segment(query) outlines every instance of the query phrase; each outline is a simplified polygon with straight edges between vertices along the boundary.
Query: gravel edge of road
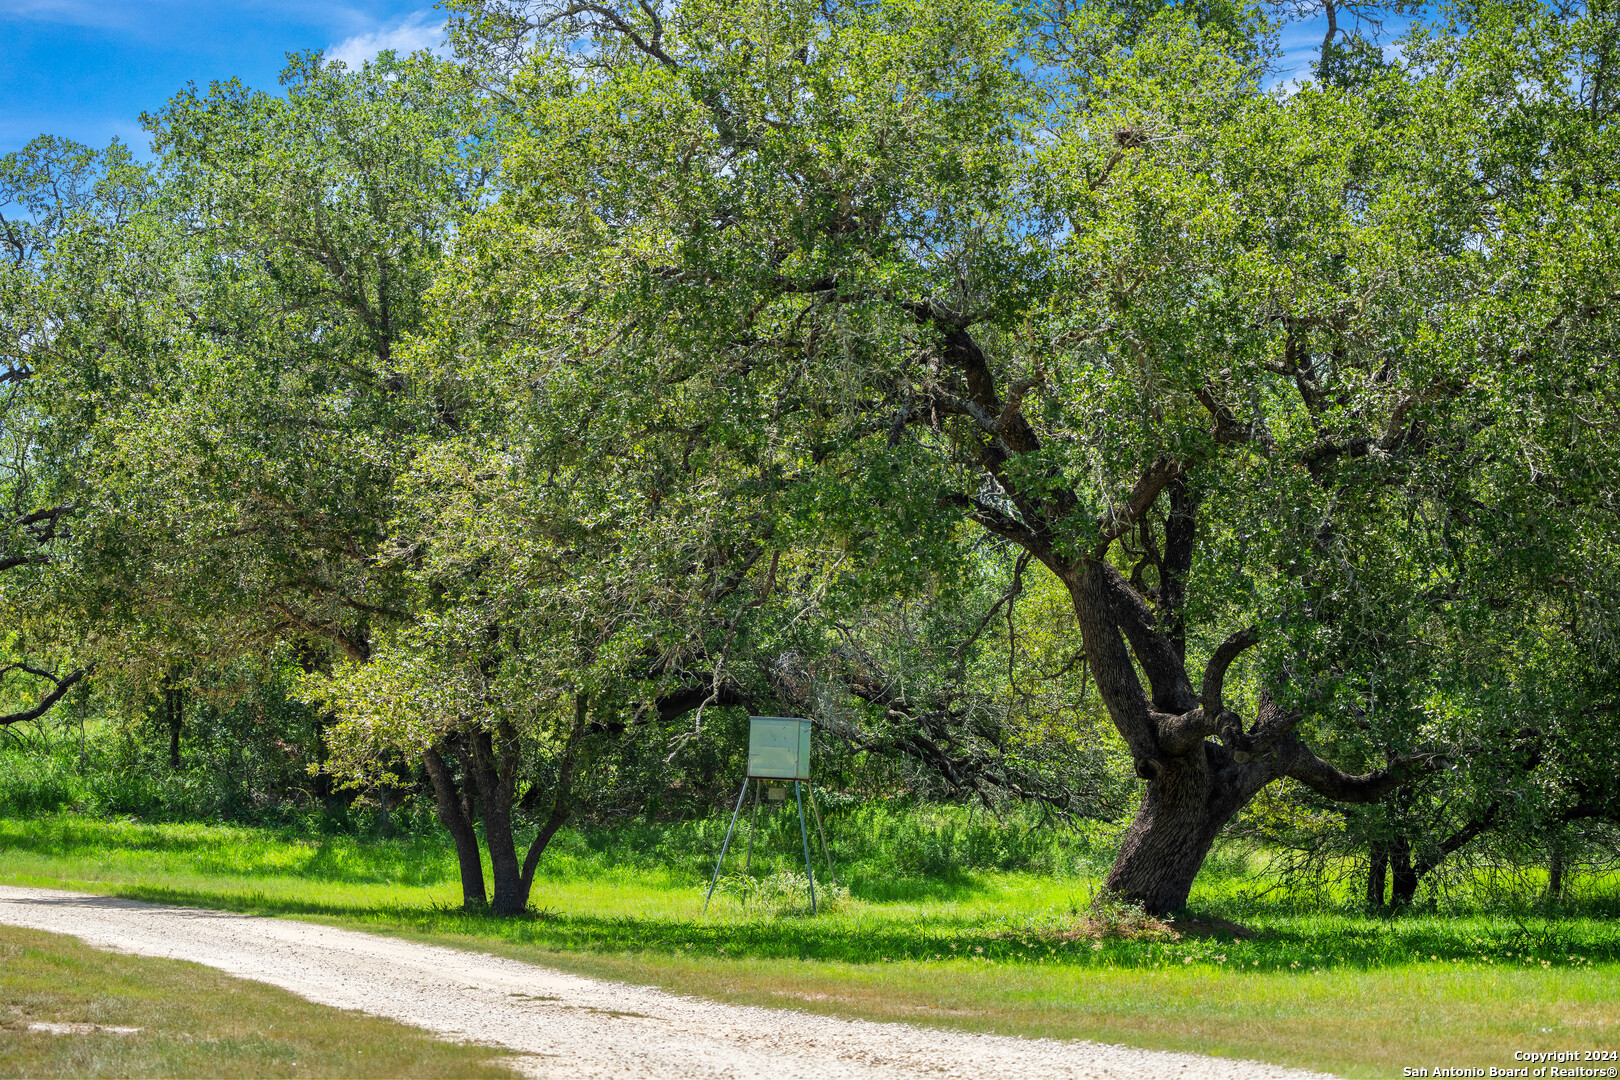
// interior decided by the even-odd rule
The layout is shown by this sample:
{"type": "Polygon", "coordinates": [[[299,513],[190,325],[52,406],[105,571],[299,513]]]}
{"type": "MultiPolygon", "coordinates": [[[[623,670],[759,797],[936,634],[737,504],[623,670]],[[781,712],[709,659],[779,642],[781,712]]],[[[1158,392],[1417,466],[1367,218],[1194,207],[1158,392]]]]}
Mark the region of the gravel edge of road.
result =
{"type": "Polygon", "coordinates": [[[647,987],[584,977],[508,958],[320,924],[37,888],[0,886],[0,922],[75,936],[95,947],[189,960],[289,990],[319,1004],[353,1008],[427,1029],[442,1037],[502,1045],[524,1056],[510,1063],[533,1076],[565,1080],[657,1080],[770,1078],[774,1080],[961,1079],[966,1080],[1027,1080],[1063,1077],[1120,1080],[1330,1080],[1326,1075],[1257,1062],[1110,1044],[973,1033],[901,1023],[843,1019],[786,1008],[728,1004],[647,987]]]}

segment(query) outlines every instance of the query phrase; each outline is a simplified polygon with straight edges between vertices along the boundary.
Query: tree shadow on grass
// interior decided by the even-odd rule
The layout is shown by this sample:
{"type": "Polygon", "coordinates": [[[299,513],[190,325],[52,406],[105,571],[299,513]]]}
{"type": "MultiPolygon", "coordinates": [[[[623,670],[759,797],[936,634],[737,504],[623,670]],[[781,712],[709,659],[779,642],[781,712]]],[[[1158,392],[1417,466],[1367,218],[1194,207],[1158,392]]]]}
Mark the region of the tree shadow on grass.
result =
{"type": "Polygon", "coordinates": [[[1194,962],[1239,974],[1382,968],[1393,964],[1490,960],[1508,967],[1541,966],[1541,960],[1562,965],[1620,961],[1620,933],[1557,925],[1530,936],[1508,932],[1482,942],[1477,928],[1451,927],[1432,921],[1314,931],[1306,927],[1267,927],[1254,940],[1219,934],[1175,942],[1105,941],[1065,938],[1050,928],[1010,925],[1006,920],[909,922],[877,918],[760,917],[744,920],[535,912],[509,919],[456,908],[279,898],[255,893],[224,894],[170,887],[127,886],[113,894],[152,902],[223,909],[253,914],[325,918],[354,927],[427,938],[462,947],[486,948],[495,943],[581,954],[660,954],[687,958],[805,960],[864,964],[897,961],[930,962],[946,960],[1113,969],[1189,970],[1194,962]]]}
{"type": "Polygon", "coordinates": [[[984,881],[966,872],[954,871],[931,876],[904,876],[856,870],[840,876],[840,881],[847,886],[852,897],[860,900],[877,903],[958,902],[988,895],[994,890],[984,881]]]}
{"type": "Polygon", "coordinates": [[[452,907],[395,905],[285,898],[252,892],[225,894],[181,887],[125,885],[111,890],[112,895],[161,904],[206,907],[250,914],[328,918],[366,928],[499,941],[562,951],[589,953],[664,952],[675,955],[744,957],[862,962],[962,954],[966,945],[989,938],[970,927],[920,928],[907,923],[876,920],[842,921],[795,917],[762,917],[745,921],[565,914],[541,910],[516,917],[500,917],[452,907]]]}

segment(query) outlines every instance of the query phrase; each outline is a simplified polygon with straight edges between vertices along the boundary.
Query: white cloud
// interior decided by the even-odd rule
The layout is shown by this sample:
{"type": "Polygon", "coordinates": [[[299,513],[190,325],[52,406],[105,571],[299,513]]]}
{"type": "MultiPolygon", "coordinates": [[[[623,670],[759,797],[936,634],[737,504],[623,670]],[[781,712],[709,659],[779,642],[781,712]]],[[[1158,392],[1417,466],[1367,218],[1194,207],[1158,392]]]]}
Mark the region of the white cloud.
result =
{"type": "Polygon", "coordinates": [[[95,3],[90,0],[0,0],[0,19],[33,21],[99,29],[122,29],[139,26],[143,12],[137,10],[151,5],[130,3],[120,5],[95,3]]]}
{"type": "Polygon", "coordinates": [[[430,8],[412,13],[397,21],[347,38],[325,50],[326,59],[342,61],[353,69],[385,50],[393,50],[401,56],[424,49],[439,52],[443,50],[444,26],[443,21],[434,21],[434,13],[430,8]]]}

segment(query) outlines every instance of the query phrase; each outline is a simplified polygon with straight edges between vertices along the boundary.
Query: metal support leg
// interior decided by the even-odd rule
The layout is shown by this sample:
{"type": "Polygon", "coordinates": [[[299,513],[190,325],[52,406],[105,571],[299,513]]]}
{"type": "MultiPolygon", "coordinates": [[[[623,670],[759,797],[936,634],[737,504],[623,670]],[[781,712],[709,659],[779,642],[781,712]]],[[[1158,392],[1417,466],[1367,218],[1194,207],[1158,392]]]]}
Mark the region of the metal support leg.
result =
{"type": "Polygon", "coordinates": [[[809,884],[809,889],[813,916],[817,910],[813,869],[811,862],[806,825],[803,810],[803,799],[799,781],[794,780],[794,788],[801,828],[801,834],[809,884]]]}
{"type": "Polygon", "coordinates": [[[806,787],[812,811],[813,816],[817,823],[819,836],[823,847],[824,857],[829,874],[829,880],[833,880],[833,869],[830,858],[830,853],[818,807],[814,796],[813,787],[806,782],[806,787]]]}
{"type": "Polygon", "coordinates": [[[717,883],[718,878],[733,831],[743,802],[746,796],[749,780],[745,778],[736,807],[725,837],[713,877],[706,896],[703,910],[705,913],[717,883]]]}
{"type": "Polygon", "coordinates": [[[745,873],[751,869],[751,856],[757,823],[762,787],[761,783],[756,782],[755,787],[756,798],[751,815],[750,832],[745,863],[745,873]]]}

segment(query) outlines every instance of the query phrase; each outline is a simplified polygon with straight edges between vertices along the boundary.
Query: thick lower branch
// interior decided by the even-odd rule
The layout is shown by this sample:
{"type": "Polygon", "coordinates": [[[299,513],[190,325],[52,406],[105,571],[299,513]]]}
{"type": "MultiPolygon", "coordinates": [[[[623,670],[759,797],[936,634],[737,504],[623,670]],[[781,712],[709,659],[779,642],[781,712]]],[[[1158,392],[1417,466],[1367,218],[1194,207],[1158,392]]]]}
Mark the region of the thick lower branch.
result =
{"type": "Polygon", "coordinates": [[[1491,828],[1500,809],[1498,804],[1492,802],[1483,813],[1467,822],[1414,864],[1412,868],[1415,875],[1421,878],[1438,867],[1446,858],[1458,851],[1491,828]]]}
{"type": "Polygon", "coordinates": [[[1105,557],[1110,544],[1131,529],[1148,511],[1166,486],[1186,470],[1181,462],[1162,457],[1155,460],[1139,478],[1125,506],[1112,508],[1099,523],[1099,539],[1092,554],[1099,561],[1105,557]]]}
{"type": "Polygon", "coordinates": [[[1186,674],[1184,663],[1169,638],[1158,630],[1153,612],[1119,572],[1110,565],[1099,561],[1099,572],[1107,587],[1109,613],[1130,642],[1132,650],[1149,680],[1154,707],[1162,712],[1180,714],[1195,708],[1198,703],[1186,674]]]}
{"type": "Polygon", "coordinates": [[[1148,702],[1115,618],[1109,574],[1113,571],[1104,563],[1092,559],[1070,573],[1065,580],[1071,594],[1089,666],[1110,717],[1131,751],[1139,777],[1152,778],[1161,767],[1156,728],[1148,702]]]}
{"type": "Polygon", "coordinates": [[[1156,724],[1158,742],[1162,750],[1168,755],[1181,755],[1191,752],[1205,739],[1218,733],[1216,720],[1220,714],[1210,714],[1200,707],[1177,715],[1156,713],[1150,714],[1156,724]]]}
{"type": "Polygon", "coordinates": [[[580,742],[587,728],[588,695],[581,693],[575,696],[575,717],[560,763],[551,812],[527,850],[520,874],[520,888],[522,900],[526,906],[539,859],[558,830],[566,823],[572,812],[571,785],[580,742]]]}
{"type": "Polygon", "coordinates": [[[1295,737],[1282,745],[1278,750],[1285,758],[1282,774],[1300,781],[1317,793],[1334,801],[1352,803],[1368,803],[1376,801],[1413,776],[1437,768],[1438,757],[1431,755],[1417,755],[1400,759],[1384,769],[1361,775],[1348,775],[1322,759],[1295,737]]]}

